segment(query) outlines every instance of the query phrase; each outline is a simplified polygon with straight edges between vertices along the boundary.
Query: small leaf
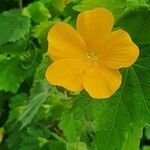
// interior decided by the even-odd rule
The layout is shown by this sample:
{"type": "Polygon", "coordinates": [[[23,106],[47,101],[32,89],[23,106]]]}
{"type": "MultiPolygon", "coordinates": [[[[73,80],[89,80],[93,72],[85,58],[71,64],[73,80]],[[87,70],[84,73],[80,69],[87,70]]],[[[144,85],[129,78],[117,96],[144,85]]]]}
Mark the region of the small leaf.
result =
{"type": "Polygon", "coordinates": [[[24,8],[23,13],[24,15],[30,18],[35,22],[38,23],[43,21],[47,21],[51,16],[48,9],[45,7],[43,3],[39,2],[35,2],[28,5],[28,6],[24,8]]]}
{"type": "Polygon", "coordinates": [[[39,43],[40,43],[46,47],[47,50],[47,36],[48,32],[52,26],[58,22],[59,21],[61,20],[57,19],[55,20],[48,21],[40,22],[40,24],[39,24],[33,28],[32,33],[32,35],[33,37],[38,39],[39,43]]]}
{"type": "Polygon", "coordinates": [[[54,13],[55,16],[58,12],[61,13],[63,12],[67,4],[70,3],[71,0],[39,0],[46,5],[49,9],[52,14],[54,13]]]}

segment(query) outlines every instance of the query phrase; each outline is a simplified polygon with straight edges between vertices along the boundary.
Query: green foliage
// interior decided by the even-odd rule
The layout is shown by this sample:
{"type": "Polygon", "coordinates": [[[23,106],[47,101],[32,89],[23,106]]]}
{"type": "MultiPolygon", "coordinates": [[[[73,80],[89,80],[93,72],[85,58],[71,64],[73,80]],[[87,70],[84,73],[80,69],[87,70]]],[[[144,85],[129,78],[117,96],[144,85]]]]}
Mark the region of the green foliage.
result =
{"type": "Polygon", "coordinates": [[[150,27],[149,29],[150,23],[150,7],[142,7],[135,9],[131,10],[128,12],[118,20],[117,25],[118,26],[119,26],[128,32],[137,43],[146,44],[150,43],[150,27]],[[140,34],[139,32],[140,30],[140,34]]]}
{"type": "MultiPolygon", "coordinates": [[[[108,150],[121,149],[122,144],[125,139],[126,132],[129,126],[130,120],[129,112],[128,111],[125,105],[122,100],[123,98],[124,85],[123,85],[119,92],[113,97],[110,99],[104,102],[98,101],[98,102],[92,99],[87,95],[85,100],[85,95],[84,98],[83,97],[82,101],[87,101],[87,104],[80,105],[81,108],[86,109],[84,110],[85,114],[88,110],[91,110],[90,114],[90,119],[94,120],[96,125],[96,130],[97,132],[93,142],[93,146],[95,149],[99,149],[97,148],[108,150]],[[89,109],[88,107],[85,106],[91,106],[91,102],[93,107],[93,109],[89,109]],[[99,111],[97,111],[97,108],[99,108],[99,111]],[[94,117],[93,114],[96,114],[94,117]],[[101,141],[98,140],[101,139],[101,141]]],[[[124,74],[127,74],[127,70],[126,73],[124,74]]],[[[78,98],[81,99],[81,97],[78,98]]],[[[87,116],[89,115],[87,114],[86,114],[87,116]]]]}
{"type": "Polygon", "coordinates": [[[112,1],[108,0],[84,0],[80,2],[82,3],[78,5],[73,8],[78,11],[83,11],[94,8],[98,7],[102,7],[106,8],[112,12],[115,17],[116,18],[117,18],[122,15],[123,11],[125,10],[127,6],[126,4],[126,0],[110,0],[112,1]]]}
{"type": "Polygon", "coordinates": [[[20,58],[13,57],[15,58],[10,58],[7,56],[1,61],[0,62],[0,77],[1,75],[0,82],[0,90],[3,90],[7,92],[9,91],[15,93],[16,93],[20,85],[30,74],[30,70],[31,71],[29,68],[28,73],[26,69],[25,70],[21,64],[22,62],[18,59],[20,58]],[[15,73],[14,71],[15,69],[15,73]]]}
{"type": "Polygon", "coordinates": [[[9,138],[7,142],[8,142],[8,149],[16,150],[14,149],[21,150],[28,150],[26,149],[38,150],[42,149],[43,145],[47,143],[48,141],[45,139],[49,137],[49,131],[47,129],[43,129],[36,127],[30,127],[29,129],[29,126],[26,130],[18,131],[18,130],[14,132],[12,132],[10,137],[9,138]],[[17,138],[12,138],[15,137],[17,138]]]}
{"type": "Polygon", "coordinates": [[[19,54],[24,52],[26,50],[27,44],[25,40],[26,39],[22,39],[20,40],[19,40],[16,42],[15,43],[11,42],[4,44],[0,45],[0,53],[4,55],[10,55],[14,56],[15,55],[19,55],[19,54]]]}
{"type": "Polygon", "coordinates": [[[66,149],[69,150],[77,150],[75,149],[82,150],[88,150],[87,147],[86,143],[80,142],[78,143],[72,143],[67,145],[66,149]]]}
{"type": "Polygon", "coordinates": [[[126,141],[123,145],[123,150],[129,150],[127,149],[137,150],[139,147],[140,143],[139,142],[140,137],[141,139],[142,133],[142,128],[134,126],[135,127],[131,127],[129,133],[128,131],[128,135],[126,141]]]}
{"type": "Polygon", "coordinates": [[[7,92],[9,91],[15,93],[16,93],[21,84],[27,77],[31,76],[31,75],[34,70],[34,68],[33,67],[27,68],[26,69],[25,64],[31,56],[29,55],[31,51],[26,51],[27,45],[26,41],[22,39],[18,41],[14,43],[10,42],[6,44],[1,45],[0,48],[1,57],[0,62],[0,77],[1,75],[0,82],[0,90],[3,90],[7,92]],[[27,54],[28,59],[25,59],[25,58],[27,54]],[[29,54],[27,53],[29,52],[29,54]]]}
{"type": "Polygon", "coordinates": [[[7,0],[2,1],[4,2],[0,2],[0,89],[0,129],[4,129],[0,134],[0,149],[5,150],[96,150],[139,150],[148,150],[150,146],[146,146],[150,139],[150,128],[149,130],[150,119],[150,52],[150,0],[59,0],[38,0],[32,1],[12,0],[11,3],[7,0]],[[92,98],[84,91],[77,93],[70,92],[60,87],[51,86],[45,79],[45,72],[48,66],[52,63],[47,53],[47,34],[50,28],[56,23],[61,21],[66,22],[75,27],[75,22],[78,12],[94,8],[103,6],[113,12],[115,19],[115,29],[121,28],[127,31],[138,46],[140,50],[140,55],[136,63],[131,67],[120,70],[122,74],[123,78],[122,84],[118,91],[110,98],[103,100],[96,100],[92,98]]]}
{"type": "Polygon", "coordinates": [[[48,9],[45,7],[43,3],[39,2],[35,2],[31,4],[30,3],[28,7],[24,8],[23,14],[31,19],[35,22],[38,23],[43,21],[47,21],[51,16],[48,9]]]}
{"type": "Polygon", "coordinates": [[[143,150],[150,150],[150,147],[148,146],[144,146],[143,150]]]}
{"type": "Polygon", "coordinates": [[[36,83],[35,83],[34,87],[31,90],[31,92],[30,101],[26,107],[24,112],[22,113],[18,119],[18,121],[21,121],[22,123],[21,129],[22,128],[29,124],[32,120],[34,116],[37,112],[39,108],[46,100],[50,93],[50,88],[49,84],[45,81],[40,81],[36,83]]]}
{"type": "Polygon", "coordinates": [[[42,2],[47,6],[48,6],[49,9],[51,13],[56,14],[60,12],[64,12],[63,11],[67,5],[69,3],[70,3],[71,0],[62,0],[64,1],[60,0],[54,0],[56,1],[50,0],[39,0],[42,2]],[[53,11],[55,12],[52,12],[53,11]]]}
{"type": "Polygon", "coordinates": [[[9,42],[15,42],[20,39],[25,37],[26,34],[29,33],[30,27],[30,20],[27,18],[23,16],[22,15],[20,11],[18,10],[11,10],[9,11],[3,12],[0,16],[0,33],[1,37],[0,40],[0,44],[3,44],[9,42]]]}
{"type": "Polygon", "coordinates": [[[11,101],[9,105],[10,109],[11,109],[9,117],[7,121],[8,125],[10,123],[11,124],[14,120],[15,122],[16,118],[18,118],[25,108],[26,102],[27,104],[28,96],[26,94],[22,93],[18,95],[17,95],[13,97],[12,97],[11,101]]]}
{"type": "Polygon", "coordinates": [[[42,22],[34,27],[32,31],[33,37],[37,38],[39,42],[40,43],[41,43],[44,48],[47,48],[47,34],[49,30],[49,28],[50,28],[56,23],[61,20],[57,19],[54,19],[56,20],[46,21],[42,22]]]}
{"type": "Polygon", "coordinates": [[[76,142],[78,139],[78,133],[79,135],[78,131],[79,127],[79,122],[73,119],[73,116],[72,116],[68,114],[63,114],[61,119],[62,119],[59,125],[61,127],[59,128],[63,130],[65,135],[64,135],[67,139],[67,141],[72,142],[76,142]]]}

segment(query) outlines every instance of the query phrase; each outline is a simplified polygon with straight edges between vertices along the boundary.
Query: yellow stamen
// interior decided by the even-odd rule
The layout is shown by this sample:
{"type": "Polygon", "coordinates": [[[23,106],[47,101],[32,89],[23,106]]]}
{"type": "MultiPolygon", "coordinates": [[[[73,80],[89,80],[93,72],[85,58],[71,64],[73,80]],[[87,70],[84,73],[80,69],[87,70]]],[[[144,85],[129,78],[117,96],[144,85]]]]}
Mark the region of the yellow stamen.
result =
{"type": "Polygon", "coordinates": [[[99,60],[99,56],[94,52],[88,52],[85,57],[86,60],[90,66],[92,66],[98,63],[99,60]]]}

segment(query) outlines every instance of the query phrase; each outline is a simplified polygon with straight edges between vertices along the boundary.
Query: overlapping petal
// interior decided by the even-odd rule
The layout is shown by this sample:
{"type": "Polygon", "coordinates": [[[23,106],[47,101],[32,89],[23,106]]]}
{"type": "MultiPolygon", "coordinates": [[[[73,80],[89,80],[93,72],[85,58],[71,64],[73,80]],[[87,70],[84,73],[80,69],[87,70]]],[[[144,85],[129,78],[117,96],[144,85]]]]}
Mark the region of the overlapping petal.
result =
{"type": "Polygon", "coordinates": [[[55,25],[54,25],[50,31],[49,30],[48,37],[48,52],[51,58],[55,60],[58,60],[60,58],[74,58],[82,54],[86,49],[86,45],[83,39],[78,32],[69,25],[65,23],[59,23],[55,25]]]}
{"type": "Polygon", "coordinates": [[[82,80],[84,75],[84,66],[85,66],[83,61],[81,60],[83,59],[62,59],[55,62],[51,65],[48,68],[46,72],[46,77],[49,82],[53,85],[63,86],[64,87],[69,90],[79,92],[77,91],[81,91],[83,88],[82,80]]]}
{"type": "Polygon", "coordinates": [[[94,67],[91,67],[85,76],[83,81],[83,85],[86,90],[92,97],[97,98],[107,98],[111,96],[119,87],[121,83],[121,77],[122,79],[120,72],[116,70],[108,69],[104,67],[99,65],[95,65],[94,67]]]}
{"type": "Polygon", "coordinates": [[[102,60],[105,65],[110,68],[115,69],[119,69],[119,68],[131,66],[136,60],[139,54],[139,50],[137,46],[133,43],[128,33],[122,30],[120,30],[112,32],[109,38],[104,45],[103,49],[99,52],[102,56],[102,60]]]}
{"type": "Polygon", "coordinates": [[[79,32],[86,42],[88,46],[89,50],[95,50],[106,40],[112,29],[113,24],[114,20],[113,16],[112,16],[111,12],[103,8],[95,8],[95,9],[82,12],[83,13],[80,13],[77,19],[77,31],[79,32]]]}

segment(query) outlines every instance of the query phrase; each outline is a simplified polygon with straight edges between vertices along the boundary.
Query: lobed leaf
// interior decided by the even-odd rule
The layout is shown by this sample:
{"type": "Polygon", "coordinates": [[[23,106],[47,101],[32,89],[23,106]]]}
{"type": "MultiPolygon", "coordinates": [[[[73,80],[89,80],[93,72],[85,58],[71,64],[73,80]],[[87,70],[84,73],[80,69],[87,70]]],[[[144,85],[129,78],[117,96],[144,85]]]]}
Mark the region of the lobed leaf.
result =
{"type": "Polygon", "coordinates": [[[3,90],[7,92],[9,91],[13,93],[16,93],[18,89],[19,88],[21,83],[28,77],[32,74],[33,70],[33,68],[28,69],[28,72],[27,69],[23,68],[22,63],[22,62],[19,58],[15,57],[12,57],[12,59],[9,55],[5,55],[7,56],[4,56],[3,60],[0,60],[0,90],[3,90]]]}
{"type": "Polygon", "coordinates": [[[0,15],[0,33],[1,37],[0,40],[0,44],[4,44],[8,42],[15,42],[20,39],[25,37],[25,35],[29,33],[30,27],[30,21],[27,17],[23,16],[19,10],[9,10],[11,11],[6,11],[1,14],[0,15]]]}
{"type": "Polygon", "coordinates": [[[51,16],[51,14],[50,14],[48,9],[47,9],[43,3],[39,2],[35,2],[28,5],[28,6],[24,8],[23,13],[24,15],[32,19],[34,22],[39,23],[43,21],[47,21],[51,16]]]}

